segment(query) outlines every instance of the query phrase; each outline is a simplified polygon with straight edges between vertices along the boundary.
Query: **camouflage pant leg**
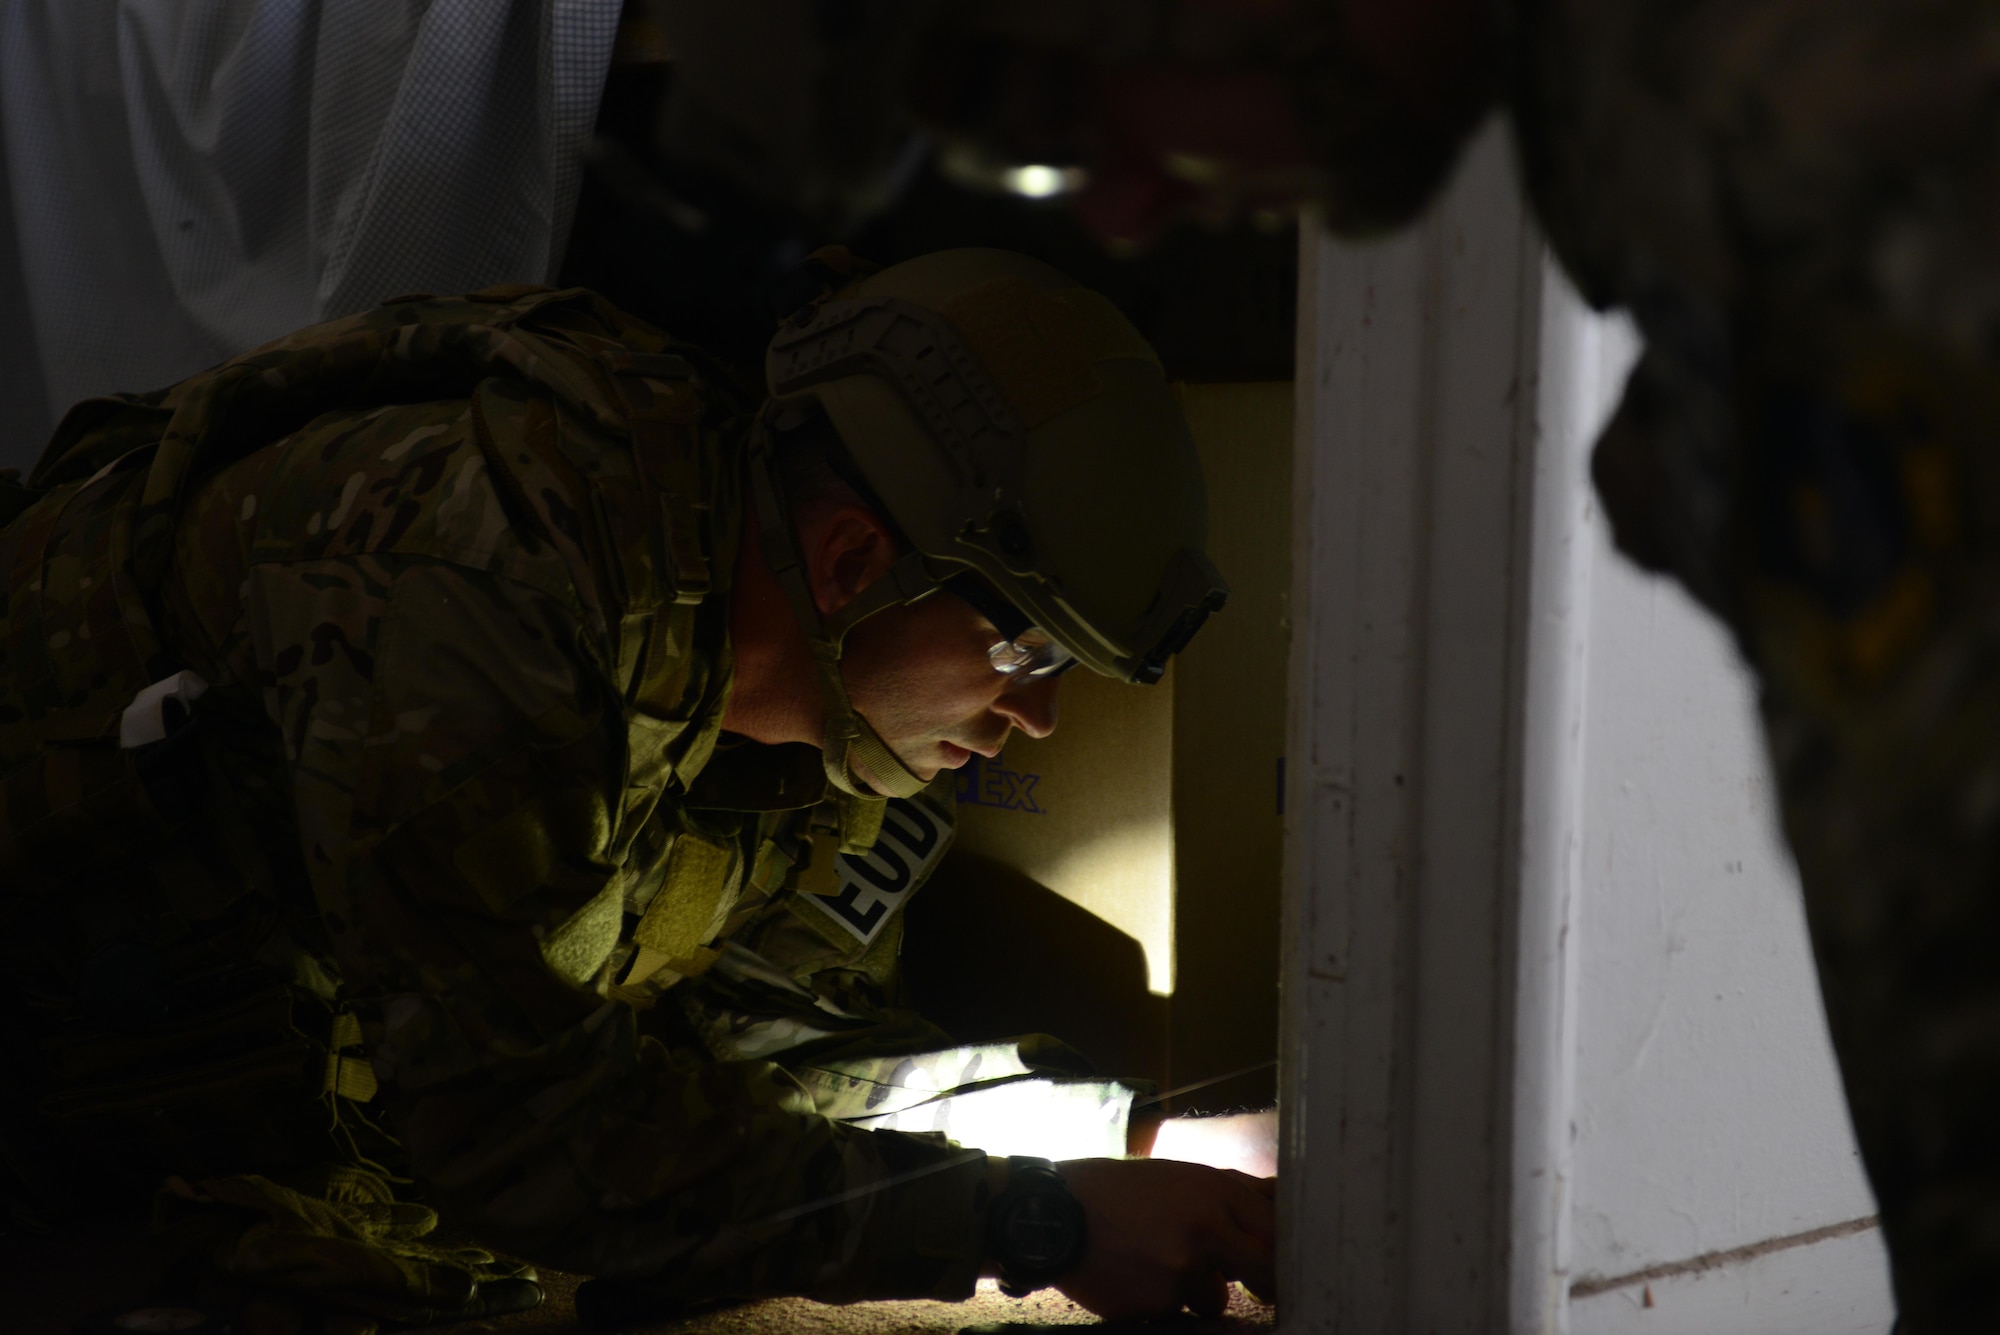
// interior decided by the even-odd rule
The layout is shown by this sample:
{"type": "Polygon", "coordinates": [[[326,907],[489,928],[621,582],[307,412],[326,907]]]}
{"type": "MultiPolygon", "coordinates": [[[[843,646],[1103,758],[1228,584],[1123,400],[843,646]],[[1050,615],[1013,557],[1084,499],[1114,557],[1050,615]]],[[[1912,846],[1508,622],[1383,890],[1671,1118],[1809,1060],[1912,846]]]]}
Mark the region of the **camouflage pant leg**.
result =
{"type": "Polygon", "coordinates": [[[1914,729],[1859,747],[1808,721],[1786,691],[1774,688],[1766,704],[1767,728],[1778,765],[1787,833],[1799,864],[1823,996],[1857,1135],[1881,1211],[1906,1331],[2000,1328],[2000,993],[2000,680],[1984,691],[1969,691],[1951,712],[1968,726],[1959,737],[1914,729]]]}
{"type": "Polygon", "coordinates": [[[35,1154],[63,1185],[56,1208],[102,1209],[137,1203],[165,1173],[272,1172],[341,1157],[350,1141],[336,1132],[336,1106],[312,1078],[316,1062],[323,1067],[332,1024],[331,1009],[273,969],[231,948],[238,938],[269,930],[253,904],[203,920],[169,911],[158,888],[186,863],[133,865],[12,907],[0,953],[0,990],[17,1043],[7,1136],[29,1138],[35,1154]]]}
{"type": "Polygon", "coordinates": [[[426,1206],[396,1197],[389,1181],[379,1173],[341,1164],[287,1186],[255,1174],[212,1178],[193,1183],[173,1178],[156,1194],[154,1216],[156,1240],[184,1297],[229,1311],[252,1306],[289,1314],[289,1324],[331,1330],[374,1330],[382,1321],[415,1326],[509,1313],[538,1306],[542,1296],[535,1269],[470,1244],[441,1241],[433,1236],[438,1216],[426,1206]]]}
{"type": "Polygon", "coordinates": [[[2000,382],[1977,368],[1947,368],[1926,350],[1873,350],[1844,364],[1839,388],[1799,413],[1797,434],[1758,440],[1740,556],[1739,628],[1762,677],[1764,717],[1788,840],[1798,862],[1824,1000],[1857,1135],[1881,1211],[1905,1333],[2000,1328],[2000,456],[1991,439],[2000,421],[2000,382]]]}

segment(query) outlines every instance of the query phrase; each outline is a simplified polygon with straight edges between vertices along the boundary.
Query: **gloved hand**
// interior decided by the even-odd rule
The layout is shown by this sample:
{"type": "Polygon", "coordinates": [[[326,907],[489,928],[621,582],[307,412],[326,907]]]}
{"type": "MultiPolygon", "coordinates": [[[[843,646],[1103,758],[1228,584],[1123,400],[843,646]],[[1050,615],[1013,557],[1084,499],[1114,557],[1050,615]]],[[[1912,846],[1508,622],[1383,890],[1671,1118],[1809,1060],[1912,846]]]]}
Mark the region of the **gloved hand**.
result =
{"type": "Polygon", "coordinates": [[[190,1271],[209,1305],[241,1306],[248,1335],[283,1335],[319,1329],[330,1335],[370,1335],[379,1319],[401,1324],[426,1324],[520,1311],[539,1305],[542,1294],[533,1269],[478,1248],[440,1246],[422,1241],[438,1224],[434,1210],[397,1199],[379,1174],[344,1166],[328,1171],[323,1189],[309,1193],[254,1175],[212,1178],[193,1184],[170,1178],[155,1198],[155,1228],[179,1269],[190,1271]]]}

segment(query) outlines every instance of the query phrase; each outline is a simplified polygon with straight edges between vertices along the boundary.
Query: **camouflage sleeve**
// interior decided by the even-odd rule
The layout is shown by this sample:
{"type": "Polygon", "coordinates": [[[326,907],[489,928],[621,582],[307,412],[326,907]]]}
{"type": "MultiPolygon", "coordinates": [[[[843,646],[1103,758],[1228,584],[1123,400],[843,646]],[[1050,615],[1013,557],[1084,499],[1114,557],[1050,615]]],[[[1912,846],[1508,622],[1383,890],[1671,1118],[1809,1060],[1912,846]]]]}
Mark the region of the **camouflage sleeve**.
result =
{"type": "MultiPolygon", "coordinates": [[[[634,1008],[608,994],[608,962],[620,936],[627,882],[648,859],[628,854],[636,829],[654,814],[659,788],[633,785],[626,713],[595,661],[565,593],[446,561],[359,556],[339,561],[255,564],[247,591],[258,658],[288,745],[306,861],[391,1111],[417,1174],[450,1218],[492,1243],[555,1266],[598,1275],[651,1277],[648,1287],[677,1302],[788,1292],[829,1299],[970,1294],[981,1256],[975,1226],[984,1162],[938,1138],[849,1128],[819,1115],[804,1087],[772,1062],[714,1060],[690,1030],[642,1036],[634,1008]]],[[[667,737],[694,717],[652,722],[667,737]]]]}
{"type": "Polygon", "coordinates": [[[1124,1156],[1134,1098],[1151,1087],[1143,1081],[1102,1078],[1084,1055],[1048,1035],[1032,1034],[983,1043],[959,1044],[901,1001],[894,964],[901,937],[900,914],[860,958],[797,979],[772,958],[805,933],[786,931],[786,922],[813,911],[781,898],[750,931],[731,938],[715,968],[679,989],[680,1006],[713,1055],[722,1060],[762,1059],[779,1063],[808,1090],[819,1113],[857,1127],[933,1132],[995,1155],[1028,1154],[1057,1159],[1124,1156]],[[741,937],[748,936],[767,954],[749,950],[741,937]]]}
{"type": "Polygon", "coordinates": [[[717,1059],[777,1061],[811,1093],[818,1112],[854,1126],[939,1133],[994,1154],[1030,1154],[1057,1159],[1122,1156],[1126,1152],[1131,1107],[1144,1082],[1100,1078],[1088,1058],[1047,1035],[1023,1035],[996,1042],[958,1044],[910,1006],[900,967],[908,902],[921,890],[952,840],[955,775],[947,771],[927,794],[888,802],[880,834],[869,850],[838,853],[832,837],[820,834],[787,893],[775,897],[733,930],[715,967],[677,989],[681,1009],[717,1059]]]}

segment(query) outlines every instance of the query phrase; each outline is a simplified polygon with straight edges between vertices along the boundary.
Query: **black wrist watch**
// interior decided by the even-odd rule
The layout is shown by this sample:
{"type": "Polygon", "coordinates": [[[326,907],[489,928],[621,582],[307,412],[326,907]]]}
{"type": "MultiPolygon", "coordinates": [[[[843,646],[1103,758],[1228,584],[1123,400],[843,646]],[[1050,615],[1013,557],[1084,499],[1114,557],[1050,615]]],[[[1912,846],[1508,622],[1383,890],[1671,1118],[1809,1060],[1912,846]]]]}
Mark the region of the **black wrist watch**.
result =
{"type": "Polygon", "coordinates": [[[1005,1189],[988,1205],[986,1234],[989,1254],[998,1262],[1000,1291],[1016,1299],[1047,1286],[1081,1261],[1086,1245],[1084,1210],[1049,1159],[1015,1156],[1009,1158],[1005,1189]]]}

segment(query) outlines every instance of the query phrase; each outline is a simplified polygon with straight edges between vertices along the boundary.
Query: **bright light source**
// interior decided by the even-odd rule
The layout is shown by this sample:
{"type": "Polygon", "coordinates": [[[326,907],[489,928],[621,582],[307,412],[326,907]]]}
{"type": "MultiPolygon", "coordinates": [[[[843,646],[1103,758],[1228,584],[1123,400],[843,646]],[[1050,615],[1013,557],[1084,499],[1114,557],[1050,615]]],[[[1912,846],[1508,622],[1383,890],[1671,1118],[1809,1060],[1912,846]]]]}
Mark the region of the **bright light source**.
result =
{"type": "Polygon", "coordinates": [[[1256,1177],[1270,1177],[1277,1173],[1277,1114],[1269,1112],[1213,1117],[1171,1117],[1159,1123],[1150,1157],[1156,1159],[1169,1159],[1240,1171],[1256,1177]]]}
{"type": "Polygon", "coordinates": [[[1044,164],[1028,164],[1005,169],[1000,175],[1002,187],[1009,192],[1029,199],[1047,199],[1072,191],[1081,183],[1082,172],[1073,168],[1068,169],[1044,164]]]}
{"type": "Polygon", "coordinates": [[[1087,172],[1082,166],[1041,163],[1011,163],[994,157],[975,145],[961,141],[944,143],[935,160],[937,168],[945,178],[966,189],[987,193],[1001,192],[1032,200],[1046,200],[1076,193],[1087,183],[1087,172]]]}
{"type": "Polygon", "coordinates": [[[1030,1155],[1057,1160],[1090,1157],[1119,1157],[1125,1153],[1125,1130],[1132,1094],[1123,1089],[1107,1099],[1102,1082],[1078,1080],[1025,1079],[950,1095],[887,1115],[849,1119],[851,1125],[916,1132],[939,1131],[965,1146],[997,1155],[1030,1155]]]}

